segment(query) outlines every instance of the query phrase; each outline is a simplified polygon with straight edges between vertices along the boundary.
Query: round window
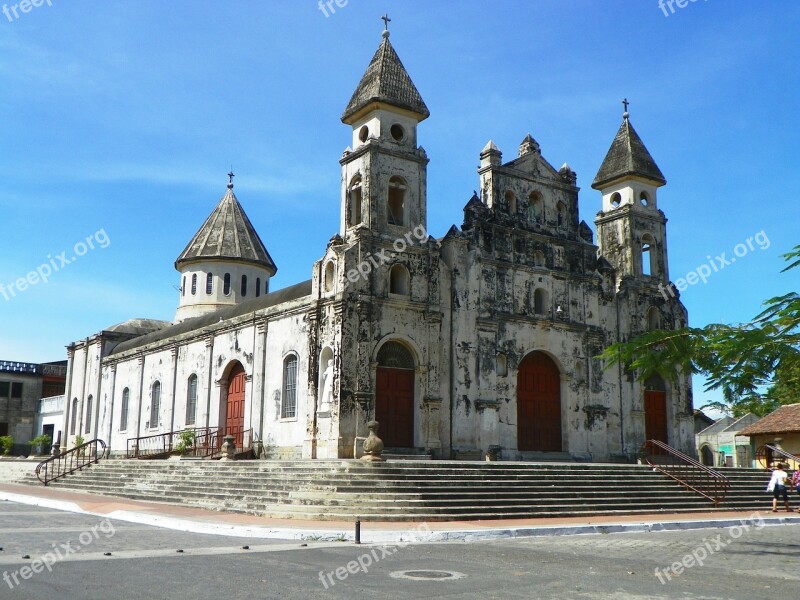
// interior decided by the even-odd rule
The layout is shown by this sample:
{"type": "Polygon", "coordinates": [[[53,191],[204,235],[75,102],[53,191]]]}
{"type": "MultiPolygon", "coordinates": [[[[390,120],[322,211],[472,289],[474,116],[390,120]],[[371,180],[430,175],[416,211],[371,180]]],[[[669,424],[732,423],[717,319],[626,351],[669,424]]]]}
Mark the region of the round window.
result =
{"type": "Polygon", "coordinates": [[[610,201],[611,201],[612,206],[617,207],[620,205],[621,201],[621,195],[617,192],[615,192],[611,197],[610,201]]]}
{"type": "Polygon", "coordinates": [[[405,133],[403,127],[398,124],[393,124],[390,129],[390,133],[394,140],[399,142],[403,141],[405,137],[405,133]]]}
{"type": "Polygon", "coordinates": [[[359,138],[362,143],[366,142],[369,136],[369,130],[367,126],[364,126],[360,129],[359,134],[359,138]]]}

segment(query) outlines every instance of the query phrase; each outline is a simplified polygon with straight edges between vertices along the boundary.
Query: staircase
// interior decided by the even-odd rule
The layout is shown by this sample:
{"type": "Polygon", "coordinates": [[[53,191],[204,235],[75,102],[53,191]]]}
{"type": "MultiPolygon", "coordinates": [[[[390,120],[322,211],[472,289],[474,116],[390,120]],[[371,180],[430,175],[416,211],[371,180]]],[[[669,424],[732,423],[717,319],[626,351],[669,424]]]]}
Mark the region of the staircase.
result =
{"type": "MultiPolygon", "coordinates": [[[[645,466],[583,463],[579,464],[503,462],[497,463],[407,460],[376,465],[349,460],[216,462],[195,460],[159,461],[108,460],[52,483],[52,487],[134,499],[182,504],[198,507],[274,517],[325,520],[435,521],[688,512],[713,511],[713,504],[703,497],[686,490],[667,477],[645,466]]],[[[764,492],[769,475],[762,470],[724,469],[723,473],[731,478],[731,491],[719,510],[769,510],[772,496],[764,492]]],[[[39,484],[31,475],[23,483],[39,484]]]]}

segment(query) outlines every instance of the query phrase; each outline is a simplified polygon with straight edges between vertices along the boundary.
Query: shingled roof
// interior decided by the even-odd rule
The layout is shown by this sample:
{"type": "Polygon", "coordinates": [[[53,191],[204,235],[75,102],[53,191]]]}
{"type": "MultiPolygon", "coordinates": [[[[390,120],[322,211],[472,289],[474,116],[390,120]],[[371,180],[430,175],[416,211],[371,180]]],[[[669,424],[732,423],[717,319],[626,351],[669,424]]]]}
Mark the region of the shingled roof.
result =
{"type": "Polygon", "coordinates": [[[624,177],[637,176],[656,182],[662,185],[666,183],[666,180],[639,136],[631,124],[626,116],[592,184],[592,188],[599,189],[613,181],[624,177]]]}
{"type": "Polygon", "coordinates": [[[276,266],[233,192],[233,185],[229,183],[227,191],[214,210],[175,262],[176,269],[180,269],[181,264],[202,260],[233,260],[254,263],[272,271],[273,275],[278,270],[276,266]]]}
{"type": "Polygon", "coordinates": [[[343,122],[348,123],[352,117],[371,104],[379,102],[408,110],[420,116],[422,120],[430,116],[430,112],[394,49],[389,41],[388,32],[384,32],[383,40],[351,98],[341,118],[343,122]]]}
{"type": "Polygon", "coordinates": [[[746,427],[739,432],[739,435],[750,435],[800,432],[800,403],[782,406],[753,424],[746,427]]]}

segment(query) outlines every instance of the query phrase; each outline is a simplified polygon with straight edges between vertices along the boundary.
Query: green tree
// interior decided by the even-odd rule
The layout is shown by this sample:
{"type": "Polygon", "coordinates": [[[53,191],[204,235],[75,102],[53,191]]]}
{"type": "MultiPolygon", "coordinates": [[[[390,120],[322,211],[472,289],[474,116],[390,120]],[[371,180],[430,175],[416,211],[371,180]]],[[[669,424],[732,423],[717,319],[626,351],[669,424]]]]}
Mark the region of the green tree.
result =
{"type": "MultiPolygon", "coordinates": [[[[701,374],[707,378],[706,391],[721,390],[723,400],[704,405],[739,417],[750,411],[760,416],[769,413],[780,405],[800,401],[800,295],[793,292],[764,301],[764,310],[748,323],[737,325],[711,324],[701,328],[686,327],[674,330],[648,332],[632,340],[611,345],[601,355],[609,368],[619,363],[636,373],[638,379],[643,380],[656,373],[675,382],[679,373],[701,374]]],[[[800,266],[800,244],[783,256],[789,264],[781,272],[785,272],[800,266]]]]}

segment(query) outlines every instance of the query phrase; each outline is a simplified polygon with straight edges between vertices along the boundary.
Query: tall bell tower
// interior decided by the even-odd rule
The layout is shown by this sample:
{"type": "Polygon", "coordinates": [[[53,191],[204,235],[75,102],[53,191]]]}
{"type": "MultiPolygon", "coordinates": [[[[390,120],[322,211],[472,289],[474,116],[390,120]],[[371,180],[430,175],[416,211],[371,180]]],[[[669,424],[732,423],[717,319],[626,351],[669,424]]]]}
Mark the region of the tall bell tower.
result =
{"type": "Polygon", "coordinates": [[[342,170],[340,235],[347,241],[362,227],[376,234],[397,238],[419,226],[426,227],[426,184],[428,159],[424,149],[417,145],[417,125],[431,114],[389,40],[388,17],[384,16],[385,25],[381,43],[343,113],[342,122],[352,127],[352,145],[346,149],[340,162],[342,170]]]}
{"type": "Polygon", "coordinates": [[[624,99],[623,121],[591,186],[602,193],[602,209],[596,220],[600,252],[616,269],[618,277],[632,277],[644,283],[663,284],[669,283],[666,236],[666,217],[658,207],[657,190],[666,184],[666,180],[631,123],[627,108],[629,103],[624,99]]]}

